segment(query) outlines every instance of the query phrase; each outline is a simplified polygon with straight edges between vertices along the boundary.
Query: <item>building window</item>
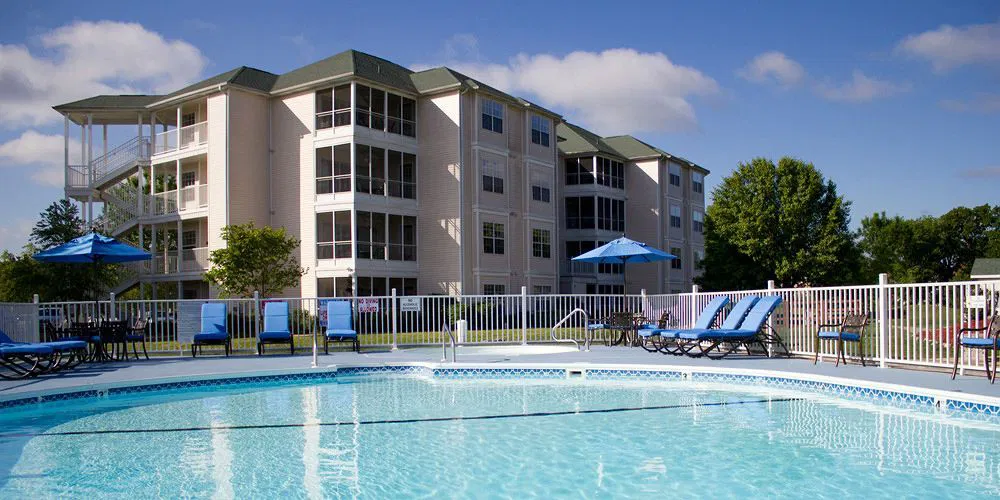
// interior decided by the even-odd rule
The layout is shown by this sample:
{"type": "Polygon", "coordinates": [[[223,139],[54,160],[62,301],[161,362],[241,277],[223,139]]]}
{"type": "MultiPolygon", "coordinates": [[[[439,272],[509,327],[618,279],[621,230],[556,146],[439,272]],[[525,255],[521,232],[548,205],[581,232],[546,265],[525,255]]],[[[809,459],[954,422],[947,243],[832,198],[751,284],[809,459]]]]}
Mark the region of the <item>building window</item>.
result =
{"type": "Polygon", "coordinates": [[[597,157],[597,174],[596,179],[598,184],[618,189],[624,189],[624,163],[601,157],[597,157]]]}
{"type": "Polygon", "coordinates": [[[349,192],[351,188],[351,170],[350,166],[351,156],[351,144],[343,144],[335,146],[316,149],[315,157],[316,169],[316,194],[328,194],[334,192],[349,192]]]}
{"type": "Polygon", "coordinates": [[[356,258],[363,259],[384,260],[386,257],[386,214],[382,213],[372,212],[358,211],[356,215],[356,247],[357,247],[356,258]]]}
{"type": "Polygon", "coordinates": [[[695,269],[701,269],[703,260],[705,255],[703,250],[696,249],[692,251],[693,263],[695,269]]]}
{"type": "Polygon", "coordinates": [[[676,228],[682,228],[682,217],[681,206],[674,204],[670,204],[670,226],[676,228]]]}
{"type": "Polygon", "coordinates": [[[501,284],[483,284],[483,291],[484,295],[505,295],[505,285],[501,284]]]}
{"type": "Polygon", "coordinates": [[[351,246],[352,232],[351,213],[348,209],[343,211],[316,213],[317,226],[316,230],[317,238],[317,259],[351,258],[351,246]]]}
{"type": "Polygon", "coordinates": [[[482,120],[482,128],[488,130],[498,133],[503,133],[503,125],[504,109],[503,105],[496,101],[484,97],[481,102],[482,120]]]}
{"type": "Polygon", "coordinates": [[[601,197],[597,197],[597,207],[598,213],[597,215],[598,229],[619,232],[624,232],[625,224],[624,201],[601,197]]]}
{"type": "Polygon", "coordinates": [[[182,232],[182,249],[191,249],[197,246],[197,230],[186,230],[182,232]]]}
{"type": "Polygon", "coordinates": [[[387,151],[388,166],[388,196],[409,199],[415,199],[415,184],[416,155],[389,150],[387,151]]]}
{"type": "Polygon", "coordinates": [[[537,185],[532,185],[532,198],[534,201],[538,201],[546,203],[550,203],[551,192],[549,187],[537,185]]]}
{"type": "Polygon", "coordinates": [[[197,172],[193,171],[187,171],[181,173],[181,187],[184,188],[196,185],[197,176],[197,172]]]}
{"type": "Polygon", "coordinates": [[[181,127],[193,126],[196,122],[196,113],[192,112],[188,113],[182,114],[181,121],[181,127]]]}
{"type": "Polygon", "coordinates": [[[378,130],[385,130],[385,93],[383,90],[372,88],[362,85],[356,85],[355,93],[356,101],[355,109],[356,121],[358,125],[378,130]]]}
{"type": "Polygon", "coordinates": [[[681,171],[680,166],[674,163],[670,163],[668,168],[669,170],[669,184],[679,187],[681,184],[681,171]]]}
{"type": "Polygon", "coordinates": [[[533,285],[533,295],[544,295],[552,293],[552,286],[548,285],[533,285]]]}
{"type": "Polygon", "coordinates": [[[411,99],[391,93],[387,93],[387,113],[388,115],[386,132],[412,137],[415,137],[415,101],[411,99]]]}
{"type": "Polygon", "coordinates": [[[547,259],[551,257],[551,244],[550,231],[539,229],[532,229],[532,253],[534,257],[547,259]]]}
{"type": "Polygon", "coordinates": [[[390,214],[388,216],[388,260],[411,261],[416,261],[416,217],[390,214]]]}
{"type": "Polygon", "coordinates": [[[565,197],[566,213],[566,225],[567,229],[595,229],[595,197],[565,197]]]}
{"type": "Polygon", "coordinates": [[[593,184],[595,179],[594,174],[593,157],[584,157],[582,158],[567,158],[564,163],[566,171],[566,185],[589,184],[593,184]]]}
{"type": "Polygon", "coordinates": [[[504,192],[504,182],[502,170],[497,161],[483,158],[481,162],[482,174],[482,187],[483,191],[491,192],[501,194],[504,192]]]}
{"type": "Polygon", "coordinates": [[[692,231],[699,233],[703,232],[704,224],[704,216],[702,212],[696,210],[692,212],[692,231]]]}
{"type": "Polygon", "coordinates": [[[622,295],[624,292],[624,285],[600,285],[596,287],[599,294],[604,295],[622,295]]]}
{"type": "Polygon", "coordinates": [[[673,255],[677,257],[677,258],[670,261],[671,265],[671,269],[674,269],[678,270],[682,269],[682,252],[681,248],[677,247],[671,247],[669,252],[673,255]]]}
{"type": "Polygon", "coordinates": [[[316,92],[316,129],[323,129],[335,126],[350,125],[351,121],[351,95],[350,84],[346,84],[334,88],[321,90],[316,92]]]}
{"type": "MultiPolygon", "coordinates": [[[[598,263],[598,274],[606,274],[619,275],[624,273],[624,264],[618,264],[598,263]]],[[[599,241],[595,243],[595,248],[603,245],[607,243],[606,241],[599,241]]]]}
{"type": "Polygon", "coordinates": [[[698,172],[692,172],[692,191],[695,193],[704,194],[704,175],[698,172]]]}
{"type": "Polygon", "coordinates": [[[317,289],[318,297],[351,297],[353,294],[351,283],[351,277],[338,277],[334,278],[317,278],[317,289]]]}
{"type": "Polygon", "coordinates": [[[531,120],[531,139],[532,143],[541,145],[547,148],[550,144],[550,121],[547,119],[537,115],[532,115],[531,120]]]}
{"type": "Polygon", "coordinates": [[[390,294],[392,289],[396,290],[398,295],[402,295],[406,296],[413,295],[417,295],[417,278],[396,278],[390,277],[388,280],[388,286],[390,294]]]}
{"type": "Polygon", "coordinates": [[[360,144],[355,144],[355,186],[357,192],[381,196],[385,196],[385,172],[386,150],[381,148],[360,144]]]}
{"type": "Polygon", "coordinates": [[[484,253],[501,255],[505,253],[504,230],[504,224],[499,223],[483,222],[483,239],[484,253]]]}

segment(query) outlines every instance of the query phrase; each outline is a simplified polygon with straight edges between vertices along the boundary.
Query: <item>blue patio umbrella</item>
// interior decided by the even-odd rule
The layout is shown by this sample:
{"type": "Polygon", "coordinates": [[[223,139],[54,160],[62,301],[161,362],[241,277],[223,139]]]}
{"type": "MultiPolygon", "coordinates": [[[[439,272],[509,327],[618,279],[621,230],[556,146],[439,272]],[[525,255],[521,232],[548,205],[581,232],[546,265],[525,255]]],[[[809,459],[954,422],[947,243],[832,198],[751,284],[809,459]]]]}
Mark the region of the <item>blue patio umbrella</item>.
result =
{"type": "Polygon", "coordinates": [[[95,233],[89,233],[63,244],[35,254],[33,258],[39,261],[54,263],[90,263],[94,265],[94,270],[96,275],[97,265],[107,263],[120,263],[147,260],[153,258],[150,253],[117,240],[113,238],[95,233]]]}
{"type": "MultiPolygon", "coordinates": [[[[575,261],[588,262],[602,264],[620,264],[644,262],[653,262],[676,259],[676,256],[650,246],[644,243],[621,237],[571,259],[575,261]]],[[[623,298],[625,297],[623,285],[623,298]]]]}

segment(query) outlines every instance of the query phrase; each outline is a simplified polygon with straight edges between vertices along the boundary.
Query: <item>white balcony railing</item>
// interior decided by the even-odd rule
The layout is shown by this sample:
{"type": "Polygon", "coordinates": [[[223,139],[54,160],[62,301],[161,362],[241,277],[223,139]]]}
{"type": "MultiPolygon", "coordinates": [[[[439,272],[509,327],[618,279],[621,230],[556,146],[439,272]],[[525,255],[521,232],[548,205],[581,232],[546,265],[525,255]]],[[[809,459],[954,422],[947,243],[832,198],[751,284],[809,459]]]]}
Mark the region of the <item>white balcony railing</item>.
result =
{"type": "Polygon", "coordinates": [[[161,154],[196,146],[207,144],[208,136],[207,120],[192,125],[159,133],[155,135],[154,146],[154,154],[161,154]]]}
{"type": "Polygon", "coordinates": [[[199,185],[194,185],[181,188],[180,193],[179,209],[182,211],[195,210],[207,207],[208,203],[208,184],[201,184],[199,185]]]}
{"type": "Polygon", "coordinates": [[[148,261],[148,274],[159,275],[169,274],[177,272],[177,253],[172,251],[165,254],[161,252],[156,253],[150,261],[148,261]]]}
{"type": "Polygon", "coordinates": [[[148,209],[148,213],[152,215],[164,215],[178,212],[177,195],[177,190],[151,194],[148,200],[149,205],[148,209]]]}
{"type": "Polygon", "coordinates": [[[571,263],[571,272],[574,274],[594,274],[596,271],[596,265],[593,263],[573,261],[571,263]]]}
{"type": "Polygon", "coordinates": [[[89,187],[90,180],[89,169],[86,165],[67,165],[67,170],[66,187],[75,188],[85,188],[89,187]]]}
{"type": "Polygon", "coordinates": [[[181,272],[203,271],[208,269],[209,265],[209,251],[207,247],[193,248],[181,250],[181,272]]]}

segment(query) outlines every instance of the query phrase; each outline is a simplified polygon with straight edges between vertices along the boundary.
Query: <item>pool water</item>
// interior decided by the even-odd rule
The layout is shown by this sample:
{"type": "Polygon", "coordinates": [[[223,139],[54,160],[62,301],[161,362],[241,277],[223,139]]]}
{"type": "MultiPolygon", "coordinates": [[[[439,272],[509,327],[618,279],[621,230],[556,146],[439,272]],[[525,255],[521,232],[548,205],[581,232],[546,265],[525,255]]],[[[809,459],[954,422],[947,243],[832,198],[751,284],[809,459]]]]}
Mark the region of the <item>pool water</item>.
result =
{"type": "Polygon", "coordinates": [[[526,497],[716,497],[823,498],[864,496],[869,498],[926,497],[976,497],[1000,494],[1000,425],[954,419],[926,412],[839,401],[818,396],[721,385],[695,385],[680,382],[510,381],[444,380],[414,377],[356,378],[326,383],[145,394],[0,411],[0,498],[51,497],[383,498],[526,497]]]}

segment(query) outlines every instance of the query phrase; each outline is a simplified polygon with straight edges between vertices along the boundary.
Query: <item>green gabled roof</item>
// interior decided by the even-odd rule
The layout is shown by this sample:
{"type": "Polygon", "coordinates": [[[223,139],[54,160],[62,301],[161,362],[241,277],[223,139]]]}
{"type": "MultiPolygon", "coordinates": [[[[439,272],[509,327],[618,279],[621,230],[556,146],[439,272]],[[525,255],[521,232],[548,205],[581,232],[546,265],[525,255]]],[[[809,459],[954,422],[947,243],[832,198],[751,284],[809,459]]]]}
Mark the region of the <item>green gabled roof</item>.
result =
{"type": "Polygon", "coordinates": [[[560,114],[521,98],[509,94],[459,72],[447,67],[437,67],[410,74],[410,76],[418,92],[425,93],[435,90],[459,85],[489,94],[518,104],[524,107],[533,109],[545,114],[561,118],[560,114]]]}
{"type": "Polygon", "coordinates": [[[368,54],[354,50],[348,50],[338,54],[278,76],[276,81],[270,91],[277,92],[316,81],[343,75],[351,75],[366,79],[373,82],[414,93],[418,92],[410,77],[413,72],[406,68],[384,59],[368,54]]]}
{"type": "Polygon", "coordinates": [[[618,151],[627,158],[632,159],[655,157],[661,157],[668,158],[708,172],[708,170],[684,158],[647,143],[630,135],[621,135],[617,136],[608,137],[604,139],[609,145],[618,151]]]}
{"type": "Polygon", "coordinates": [[[591,153],[599,153],[623,160],[628,159],[612,147],[599,136],[581,127],[565,122],[560,124],[556,127],[557,141],[560,153],[568,155],[591,153]]]}
{"type": "Polygon", "coordinates": [[[201,90],[207,90],[222,84],[232,84],[263,92],[269,92],[278,76],[269,72],[245,66],[241,66],[187,86],[179,90],[163,96],[157,101],[165,101],[182,95],[201,90]]]}
{"type": "Polygon", "coordinates": [[[992,276],[1000,276],[1000,258],[977,258],[974,261],[970,274],[972,278],[992,276]]]}
{"type": "Polygon", "coordinates": [[[88,110],[107,109],[143,109],[148,105],[162,98],[164,96],[156,95],[100,95],[52,107],[58,111],[88,110]]]}

